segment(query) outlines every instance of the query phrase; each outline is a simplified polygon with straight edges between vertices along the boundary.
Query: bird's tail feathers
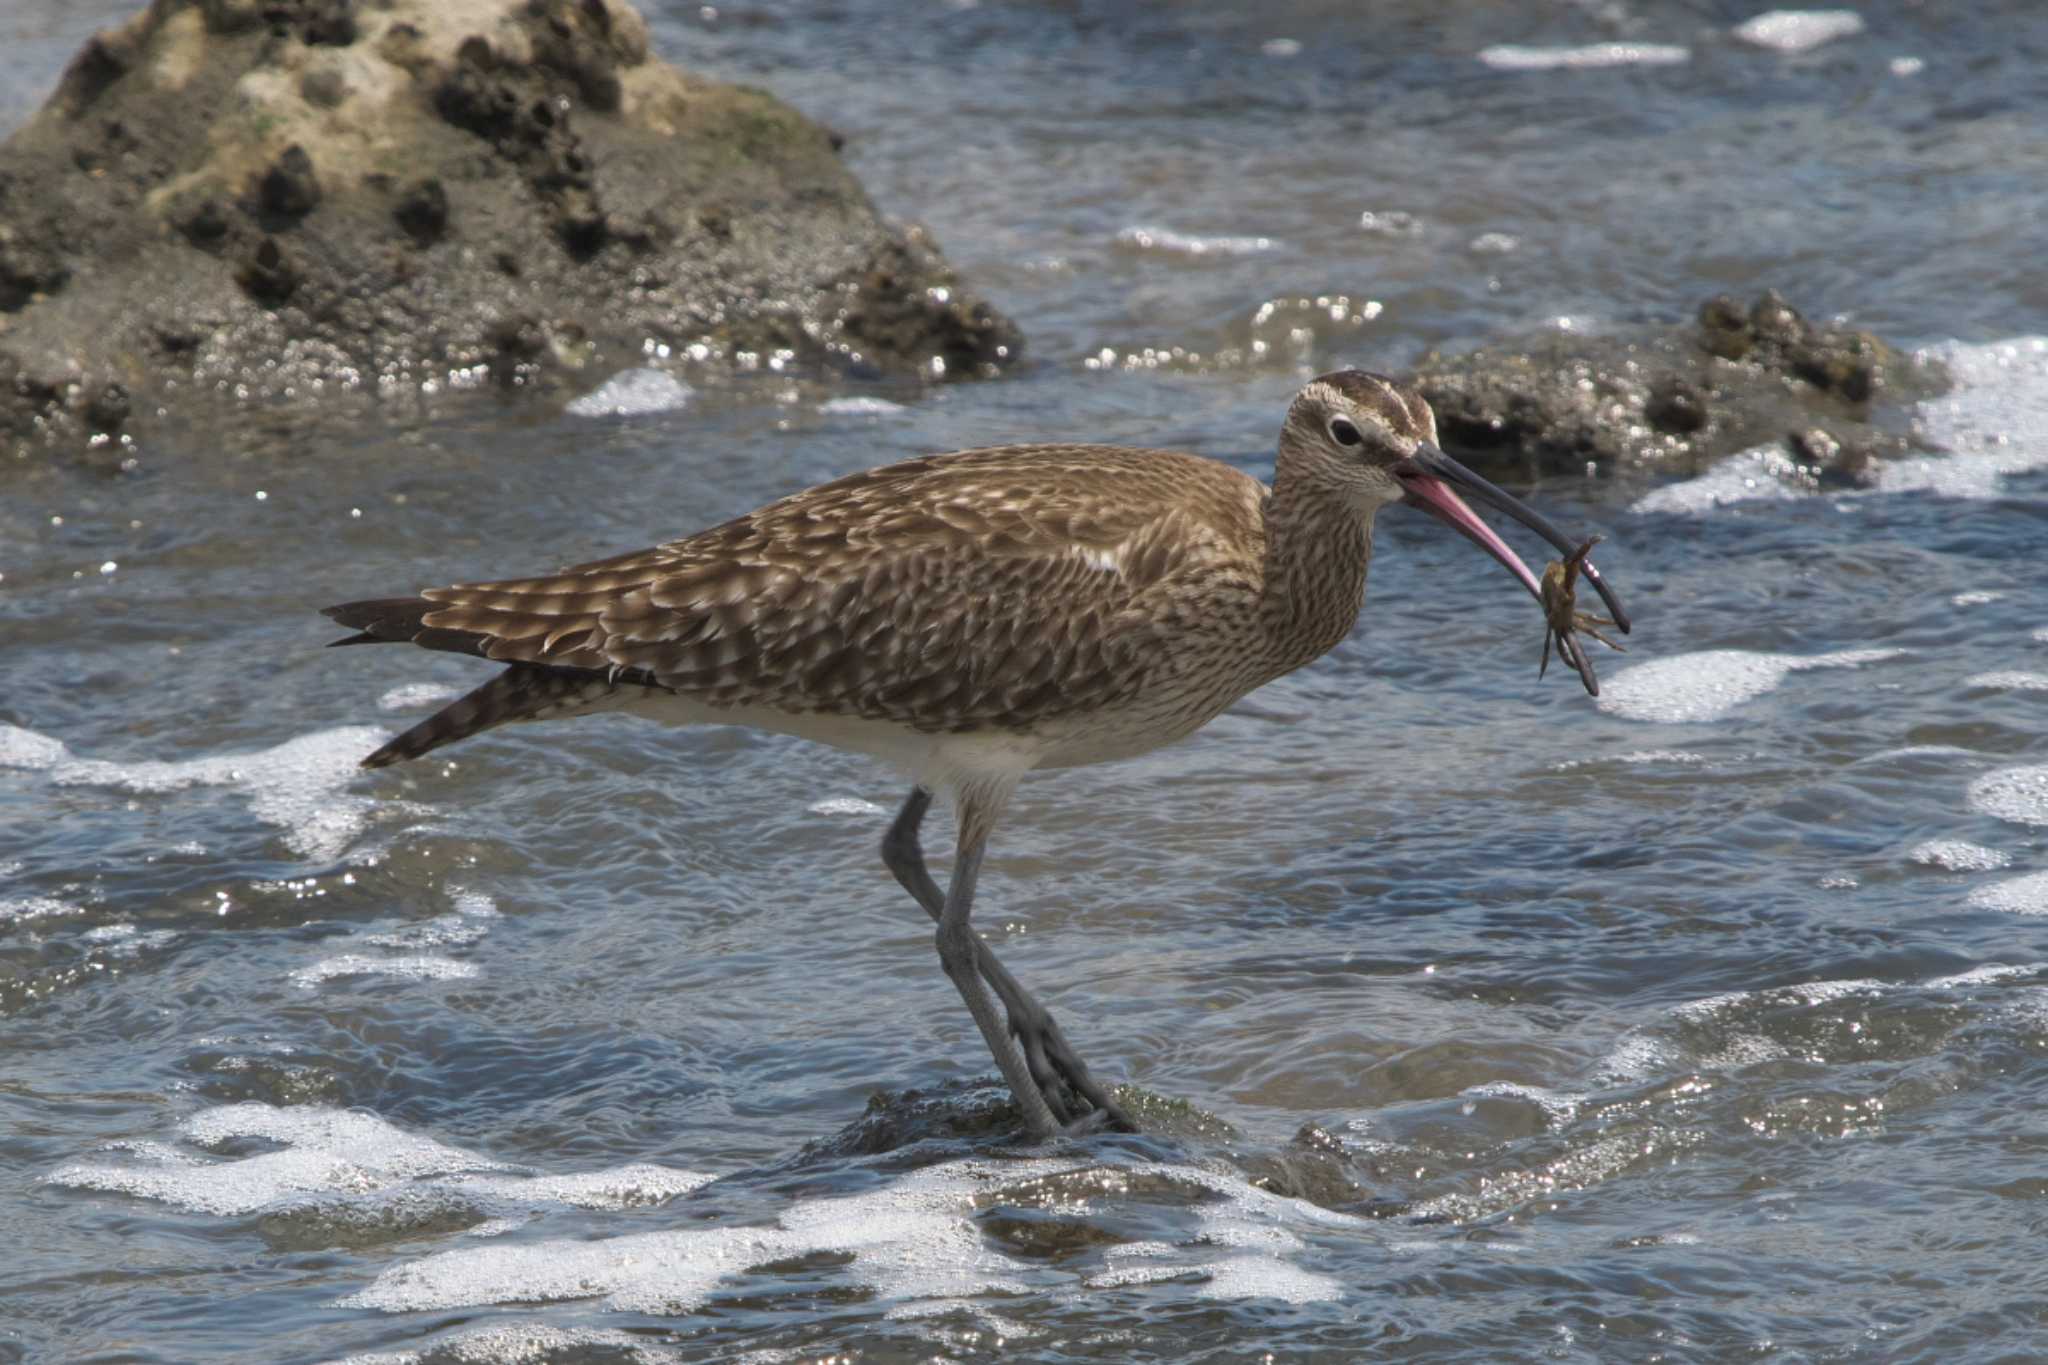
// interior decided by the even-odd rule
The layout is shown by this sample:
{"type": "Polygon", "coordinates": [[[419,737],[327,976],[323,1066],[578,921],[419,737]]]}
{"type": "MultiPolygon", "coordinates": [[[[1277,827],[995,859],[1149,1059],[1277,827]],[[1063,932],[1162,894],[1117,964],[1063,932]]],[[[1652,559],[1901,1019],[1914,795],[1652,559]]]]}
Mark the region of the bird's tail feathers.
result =
{"type": "Polygon", "coordinates": [[[381,746],[361,761],[364,768],[378,768],[419,757],[440,747],[501,724],[539,719],[566,711],[589,708],[617,692],[617,686],[603,674],[587,670],[516,664],[381,746]]]}

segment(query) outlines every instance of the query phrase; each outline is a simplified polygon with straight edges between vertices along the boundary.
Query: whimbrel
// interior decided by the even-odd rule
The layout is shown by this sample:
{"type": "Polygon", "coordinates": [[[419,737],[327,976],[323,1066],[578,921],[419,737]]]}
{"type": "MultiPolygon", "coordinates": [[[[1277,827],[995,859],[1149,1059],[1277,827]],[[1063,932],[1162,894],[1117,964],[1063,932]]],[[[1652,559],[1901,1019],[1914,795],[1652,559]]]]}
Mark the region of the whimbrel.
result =
{"type": "MultiPolygon", "coordinates": [[[[1374,374],[1344,370],[1312,380],[1294,397],[1281,430],[1272,487],[1228,465],[1184,453],[1083,444],[1015,445],[913,459],[823,484],[681,540],[537,577],[468,584],[327,608],[326,615],[360,632],[336,643],[405,642],[502,661],[506,670],[367,756],[364,767],[384,767],[504,723],[619,709],[678,724],[747,724],[882,757],[914,782],[880,849],[887,867],[937,924],[937,953],[994,1057],[1032,1135],[1133,1123],[1073,1050],[1054,1019],[971,931],[969,917],[986,844],[1023,774],[1139,755],[1188,736],[1250,691],[1323,655],[1349,634],[1362,608],[1376,510],[1407,497],[1479,544],[1542,601],[1532,572],[1460,496],[1460,492],[1521,521],[1566,552],[1574,544],[1541,516],[1441,453],[1430,408],[1415,390],[1374,374]],[[956,854],[944,893],[926,869],[918,832],[934,793],[949,795],[957,812],[956,854]]],[[[1581,566],[1624,631],[1628,620],[1596,569],[1581,566]]]]}

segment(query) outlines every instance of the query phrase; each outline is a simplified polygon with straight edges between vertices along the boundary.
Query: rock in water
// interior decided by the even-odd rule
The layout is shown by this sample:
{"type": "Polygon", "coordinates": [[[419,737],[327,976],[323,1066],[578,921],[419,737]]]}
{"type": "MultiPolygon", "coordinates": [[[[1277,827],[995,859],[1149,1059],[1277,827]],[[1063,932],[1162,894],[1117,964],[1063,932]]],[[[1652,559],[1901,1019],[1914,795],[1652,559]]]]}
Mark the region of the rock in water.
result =
{"type": "Polygon", "coordinates": [[[1814,460],[1814,487],[1863,477],[1842,466],[1914,449],[1906,424],[1910,404],[1947,388],[1942,367],[1913,358],[1865,331],[1809,322],[1774,291],[1766,291],[1748,309],[1724,295],[1704,302],[1693,325],[1638,327],[1601,335],[1553,332],[1452,355],[1431,352],[1419,361],[1417,383],[1434,409],[1445,448],[1478,470],[1509,477],[1639,471],[1689,475],[1741,450],[1823,428],[1843,460],[1814,460]]]}
{"type": "Polygon", "coordinates": [[[45,107],[0,148],[0,452],[106,434],[107,405],[92,402],[112,382],[131,396],[123,422],[225,393],[263,403],[543,379],[566,366],[635,364],[650,341],[702,362],[743,368],[772,363],[953,378],[989,375],[1019,352],[1015,327],[960,287],[923,233],[886,227],[837,156],[834,136],[765,93],[693,77],[650,54],[644,20],[623,0],[156,0],[142,15],[88,42],[45,107]]]}

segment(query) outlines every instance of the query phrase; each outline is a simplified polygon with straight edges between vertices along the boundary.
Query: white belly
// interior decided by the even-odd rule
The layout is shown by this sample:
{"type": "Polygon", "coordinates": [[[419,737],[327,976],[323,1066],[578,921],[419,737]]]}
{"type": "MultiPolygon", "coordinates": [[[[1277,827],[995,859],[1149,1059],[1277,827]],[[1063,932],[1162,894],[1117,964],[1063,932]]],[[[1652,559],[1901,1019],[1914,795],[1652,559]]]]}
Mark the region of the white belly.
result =
{"type": "Polygon", "coordinates": [[[931,733],[890,722],[828,714],[798,714],[765,707],[726,708],[667,693],[650,693],[621,703],[618,708],[669,725],[739,725],[785,734],[878,758],[930,790],[951,791],[966,782],[1012,781],[1032,769],[1077,767],[1138,756],[1185,737],[1213,717],[1223,706],[1161,715],[1134,707],[1047,722],[1025,733],[998,729],[931,733]]]}

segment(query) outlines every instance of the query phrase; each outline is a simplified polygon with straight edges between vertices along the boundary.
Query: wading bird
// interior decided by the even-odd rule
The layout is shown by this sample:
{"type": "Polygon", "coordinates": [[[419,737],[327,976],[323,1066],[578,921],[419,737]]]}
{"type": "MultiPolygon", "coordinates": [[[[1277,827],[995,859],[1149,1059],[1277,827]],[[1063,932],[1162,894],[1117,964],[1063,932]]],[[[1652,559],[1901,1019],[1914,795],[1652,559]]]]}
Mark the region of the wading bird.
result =
{"type": "MultiPolygon", "coordinates": [[[[937,923],[937,954],[996,1060],[1032,1135],[1134,1124],[1073,1050],[1052,1017],[969,928],[983,850],[1023,774],[1137,756],[1190,735],[1248,692],[1325,654],[1350,632],[1362,608],[1376,511],[1405,497],[1475,541],[1543,602],[1533,574],[1459,494],[1505,512],[1569,553],[1575,544],[1535,512],[1441,453],[1431,410],[1416,390],[1367,372],[1341,370],[1312,380],[1294,397],[1281,430],[1272,487],[1222,463],[1184,453],[1087,444],[1015,445],[913,459],[827,483],[680,540],[538,577],[468,584],[327,608],[326,615],[360,632],[336,643],[404,642],[501,661],[504,671],[366,757],[364,767],[388,766],[504,723],[620,709],[670,723],[752,725],[876,756],[905,771],[914,784],[880,849],[887,868],[937,923]],[[926,869],[918,831],[935,792],[949,796],[957,813],[956,854],[944,893],[926,869]]],[[[1624,631],[1628,618],[1594,566],[1578,565],[1624,631]]]]}

